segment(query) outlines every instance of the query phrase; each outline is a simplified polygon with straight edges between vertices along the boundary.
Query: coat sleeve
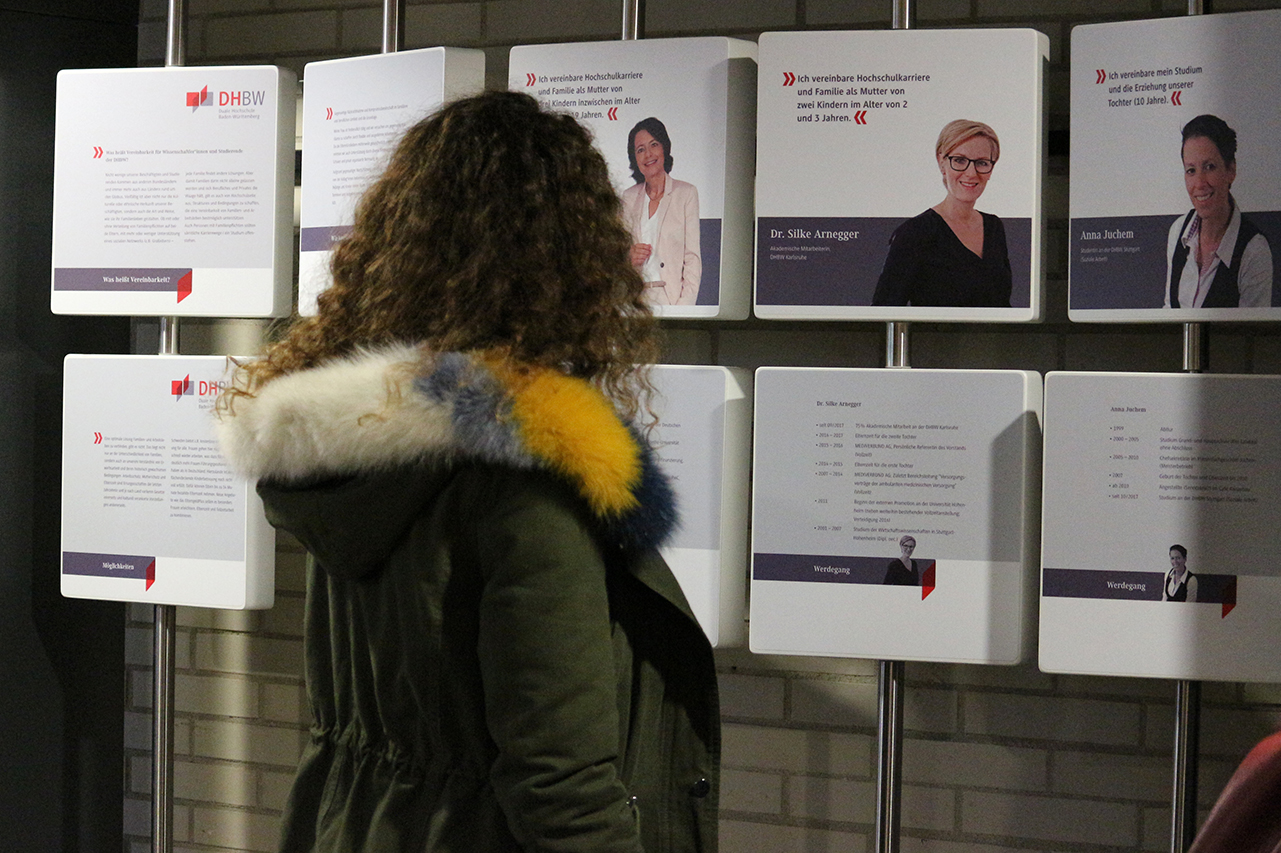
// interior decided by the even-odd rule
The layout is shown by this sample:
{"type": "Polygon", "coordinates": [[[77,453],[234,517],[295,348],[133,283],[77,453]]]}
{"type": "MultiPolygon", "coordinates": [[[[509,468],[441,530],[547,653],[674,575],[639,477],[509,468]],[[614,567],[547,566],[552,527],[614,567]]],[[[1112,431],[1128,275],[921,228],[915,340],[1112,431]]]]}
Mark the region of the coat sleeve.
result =
{"type": "Polygon", "coordinates": [[[479,616],[478,654],[485,695],[486,722],[499,754],[491,767],[491,782],[516,840],[530,853],[638,853],[641,849],[636,815],[618,773],[619,717],[605,568],[598,546],[558,484],[536,475],[522,475],[492,493],[494,501],[477,527],[475,545],[484,577],[479,616]]]}

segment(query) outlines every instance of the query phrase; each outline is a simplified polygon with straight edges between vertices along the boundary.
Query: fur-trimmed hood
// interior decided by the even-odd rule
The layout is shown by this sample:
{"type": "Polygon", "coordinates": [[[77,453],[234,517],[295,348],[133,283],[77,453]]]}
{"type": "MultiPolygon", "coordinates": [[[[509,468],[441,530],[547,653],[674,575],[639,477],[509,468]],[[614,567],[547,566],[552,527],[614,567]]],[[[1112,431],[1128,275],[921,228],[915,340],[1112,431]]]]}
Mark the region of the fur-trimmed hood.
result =
{"type": "Polygon", "coordinates": [[[442,465],[477,462],[528,470],[546,470],[570,483],[585,501],[606,537],[628,548],[662,545],[676,526],[674,495],[647,442],[620,420],[610,402],[591,384],[542,367],[517,371],[483,355],[428,352],[419,347],[400,345],[370,351],[276,378],[250,396],[236,398],[231,412],[223,414],[218,429],[223,452],[239,474],[295,489],[340,478],[388,472],[423,463],[442,465]]]}

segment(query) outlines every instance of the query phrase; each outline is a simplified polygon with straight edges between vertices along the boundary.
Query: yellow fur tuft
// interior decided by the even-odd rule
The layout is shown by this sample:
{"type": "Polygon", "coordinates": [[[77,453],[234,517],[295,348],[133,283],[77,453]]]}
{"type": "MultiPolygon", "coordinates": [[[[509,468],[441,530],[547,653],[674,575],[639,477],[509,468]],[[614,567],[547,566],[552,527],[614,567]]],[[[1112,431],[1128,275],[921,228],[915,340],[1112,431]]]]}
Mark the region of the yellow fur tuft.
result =
{"type": "Polygon", "coordinates": [[[605,396],[588,382],[545,369],[535,369],[517,378],[502,369],[496,371],[513,392],[513,413],[526,447],[535,455],[547,461],[553,469],[579,483],[593,511],[600,515],[618,515],[639,505],[634,492],[641,476],[640,453],[635,441],[605,396]]]}

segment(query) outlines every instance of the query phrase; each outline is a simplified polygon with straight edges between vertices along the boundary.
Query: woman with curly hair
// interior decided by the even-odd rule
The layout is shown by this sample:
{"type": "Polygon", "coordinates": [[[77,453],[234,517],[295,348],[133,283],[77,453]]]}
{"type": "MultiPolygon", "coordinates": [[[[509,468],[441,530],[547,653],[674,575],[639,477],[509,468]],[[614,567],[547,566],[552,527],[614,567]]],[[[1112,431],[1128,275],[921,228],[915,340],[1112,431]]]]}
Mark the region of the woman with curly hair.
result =
{"type": "Polygon", "coordinates": [[[671,492],[634,420],[647,406],[648,382],[633,366],[656,359],[656,333],[605,164],[582,126],[518,93],[491,93],[453,103],[409,130],[358,209],[354,231],[334,252],[332,287],[320,296],[318,316],[297,320],[261,359],[245,365],[220,401],[222,442],[235,467],[258,483],[271,523],[296,535],[309,551],[305,637],[306,673],[314,724],[284,816],[282,851],[715,851],[719,723],[711,649],[657,548],[675,524],[671,492]]]}

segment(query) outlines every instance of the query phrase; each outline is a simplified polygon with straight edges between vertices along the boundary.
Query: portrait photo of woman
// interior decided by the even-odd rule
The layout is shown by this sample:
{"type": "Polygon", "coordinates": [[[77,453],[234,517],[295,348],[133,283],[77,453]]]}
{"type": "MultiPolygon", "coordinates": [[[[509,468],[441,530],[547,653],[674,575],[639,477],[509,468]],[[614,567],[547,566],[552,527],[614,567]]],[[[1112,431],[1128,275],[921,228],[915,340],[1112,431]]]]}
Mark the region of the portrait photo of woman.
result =
{"type": "Polygon", "coordinates": [[[645,281],[647,298],[654,305],[696,305],[701,276],[700,231],[698,190],[693,184],[673,178],[670,173],[673,167],[672,144],[665,125],[658,118],[648,117],[637,123],[628,135],[628,161],[635,184],[623,192],[624,220],[632,235],[630,259],[645,281]]]}
{"type": "Polygon", "coordinates": [[[1243,216],[1230,191],[1236,178],[1237,133],[1222,119],[1208,113],[1193,118],[1182,129],[1181,155],[1185,185],[1193,209],[1177,218],[1170,228],[1167,245],[1167,269],[1164,306],[1168,308],[1209,308],[1270,307],[1273,275],[1272,254],[1266,238],[1248,218],[1243,216]]]}
{"type": "Polygon", "coordinates": [[[1012,277],[1004,226],[997,216],[979,211],[975,208],[989,181],[1000,155],[1000,142],[993,128],[978,121],[959,119],[945,125],[939,135],[934,155],[947,194],[942,201],[899,226],[891,237],[888,253],[871,302],[878,306],[1010,307],[1012,277]]]}
{"type": "Polygon", "coordinates": [[[1187,558],[1188,552],[1185,546],[1175,544],[1170,547],[1169,554],[1171,568],[1166,574],[1165,580],[1162,592],[1162,601],[1189,602],[1196,602],[1198,598],[1198,583],[1197,578],[1187,567],[1187,558]]]}
{"type": "Polygon", "coordinates": [[[888,563],[883,585],[899,585],[920,586],[920,573],[916,562],[911,556],[916,546],[916,540],[910,535],[904,535],[899,539],[900,557],[892,560],[888,563]]]}

